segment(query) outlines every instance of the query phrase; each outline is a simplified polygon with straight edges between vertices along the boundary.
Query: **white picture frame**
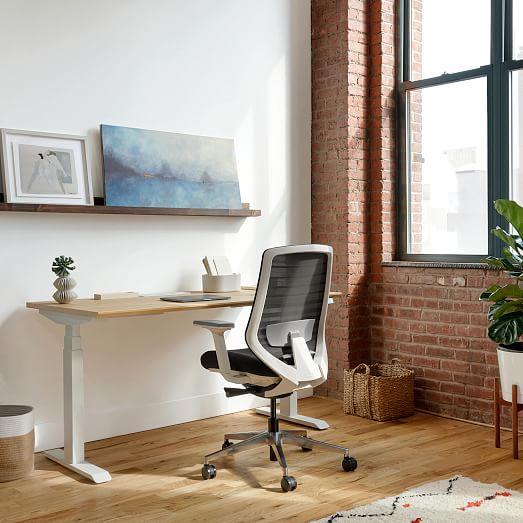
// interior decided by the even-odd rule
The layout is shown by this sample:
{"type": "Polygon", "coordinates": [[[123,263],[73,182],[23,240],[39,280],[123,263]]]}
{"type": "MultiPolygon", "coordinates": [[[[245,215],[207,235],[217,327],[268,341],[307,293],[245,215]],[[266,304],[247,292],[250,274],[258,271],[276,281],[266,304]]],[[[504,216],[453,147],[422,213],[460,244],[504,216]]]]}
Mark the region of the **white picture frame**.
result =
{"type": "Polygon", "coordinates": [[[4,200],[8,203],[74,205],[94,205],[91,176],[86,153],[86,137],[81,136],[9,129],[1,129],[2,147],[2,171],[4,200]]]}

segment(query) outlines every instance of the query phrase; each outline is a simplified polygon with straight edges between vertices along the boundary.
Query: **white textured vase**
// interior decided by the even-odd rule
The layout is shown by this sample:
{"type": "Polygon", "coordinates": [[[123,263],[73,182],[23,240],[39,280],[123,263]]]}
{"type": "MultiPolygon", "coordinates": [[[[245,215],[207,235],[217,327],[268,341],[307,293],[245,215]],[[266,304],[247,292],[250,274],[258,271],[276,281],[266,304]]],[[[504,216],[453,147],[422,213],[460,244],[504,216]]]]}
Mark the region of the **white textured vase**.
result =
{"type": "Polygon", "coordinates": [[[66,304],[71,302],[77,298],[77,294],[73,290],[77,284],[75,280],[71,277],[67,276],[68,277],[60,277],[55,280],[53,284],[57,290],[53,295],[53,297],[57,302],[62,304],[66,304]]]}

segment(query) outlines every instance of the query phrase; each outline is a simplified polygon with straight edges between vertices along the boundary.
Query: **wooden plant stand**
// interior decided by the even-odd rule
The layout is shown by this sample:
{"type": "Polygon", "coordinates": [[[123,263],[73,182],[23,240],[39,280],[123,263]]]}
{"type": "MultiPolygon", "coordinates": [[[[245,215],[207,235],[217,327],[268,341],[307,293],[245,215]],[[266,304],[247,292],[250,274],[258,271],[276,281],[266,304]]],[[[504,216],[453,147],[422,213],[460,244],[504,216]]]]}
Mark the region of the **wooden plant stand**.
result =
{"type": "Polygon", "coordinates": [[[512,384],[512,401],[510,402],[504,400],[500,393],[500,383],[498,378],[495,378],[494,389],[495,437],[495,447],[500,449],[500,405],[510,406],[512,415],[512,446],[513,458],[517,460],[519,456],[518,447],[518,414],[523,408],[523,404],[517,404],[518,388],[516,384],[512,384]]]}

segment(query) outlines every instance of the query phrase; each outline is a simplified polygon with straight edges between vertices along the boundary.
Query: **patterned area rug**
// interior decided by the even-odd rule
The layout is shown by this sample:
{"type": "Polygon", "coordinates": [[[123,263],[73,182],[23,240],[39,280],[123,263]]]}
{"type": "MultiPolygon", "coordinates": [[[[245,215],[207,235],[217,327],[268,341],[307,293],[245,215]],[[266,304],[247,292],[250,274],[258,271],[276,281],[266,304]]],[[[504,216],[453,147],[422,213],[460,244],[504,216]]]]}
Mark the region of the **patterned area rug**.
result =
{"type": "Polygon", "coordinates": [[[386,522],[427,523],[448,523],[465,521],[479,523],[486,522],[491,523],[498,522],[502,523],[523,522],[523,494],[505,488],[496,484],[484,484],[459,475],[449,479],[426,484],[395,496],[379,500],[371,504],[335,514],[313,523],[340,523],[358,521],[386,522]]]}

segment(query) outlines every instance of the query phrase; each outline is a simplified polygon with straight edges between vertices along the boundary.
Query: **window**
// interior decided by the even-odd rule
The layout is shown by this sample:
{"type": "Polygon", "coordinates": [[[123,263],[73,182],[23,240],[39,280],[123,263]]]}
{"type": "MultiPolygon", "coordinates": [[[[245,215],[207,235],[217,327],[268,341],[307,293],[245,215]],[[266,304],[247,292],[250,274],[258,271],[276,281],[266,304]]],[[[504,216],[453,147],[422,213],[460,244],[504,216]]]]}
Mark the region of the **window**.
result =
{"type": "Polygon", "coordinates": [[[512,14],[512,18],[515,22],[513,28],[513,39],[512,44],[513,52],[513,58],[518,59],[523,59],[523,25],[521,22],[523,19],[523,0],[513,0],[512,14]]]}
{"type": "Polygon", "coordinates": [[[512,21],[518,21],[513,23],[512,55],[515,60],[514,66],[510,68],[510,113],[511,143],[511,159],[510,166],[511,170],[512,192],[513,196],[519,203],[523,202],[523,0],[513,0],[512,11],[512,21]]]}
{"type": "Polygon", "coordinates": [[[397,259],[431,261],[477,261],[489,254],[499,255],[501,246],[488,230],[503,222],[493,208],[492,200],[511,197],[523,203],[523,0],[401,0],[398,12],[399,39],[398,54],[398,145],[400,180],[399,187],[397,259]]]}

